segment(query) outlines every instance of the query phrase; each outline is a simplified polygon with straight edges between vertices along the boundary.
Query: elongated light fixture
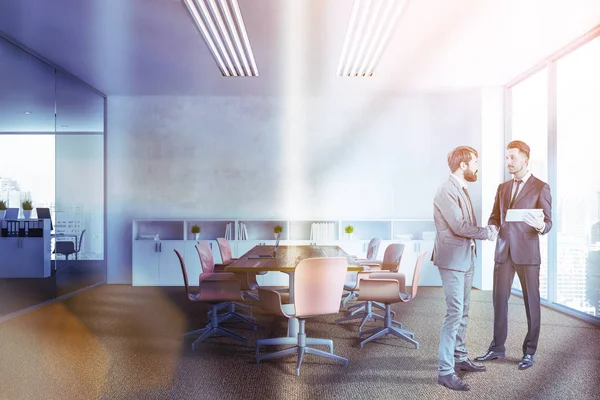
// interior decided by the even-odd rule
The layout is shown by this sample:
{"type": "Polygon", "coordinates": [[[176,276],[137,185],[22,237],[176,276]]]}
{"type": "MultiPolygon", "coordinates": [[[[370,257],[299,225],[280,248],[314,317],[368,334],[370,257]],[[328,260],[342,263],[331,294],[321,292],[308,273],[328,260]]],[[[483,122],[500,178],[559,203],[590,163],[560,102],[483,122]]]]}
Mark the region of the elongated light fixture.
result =
{"type": "Polygon", "coordinates": [[[336,73],[339,76],[345,76],[358,77],[371,76],[385,49],[400,18],[408,4],[410,0],[354,0],[353,6],[345,37],[336,73]]]}
{"type": "Polygon", "coordinates": [[[183,0],[191,16],[204,39],[223,76],[259,76],[258,70],[241,12],[237,0],[183,0]]]}

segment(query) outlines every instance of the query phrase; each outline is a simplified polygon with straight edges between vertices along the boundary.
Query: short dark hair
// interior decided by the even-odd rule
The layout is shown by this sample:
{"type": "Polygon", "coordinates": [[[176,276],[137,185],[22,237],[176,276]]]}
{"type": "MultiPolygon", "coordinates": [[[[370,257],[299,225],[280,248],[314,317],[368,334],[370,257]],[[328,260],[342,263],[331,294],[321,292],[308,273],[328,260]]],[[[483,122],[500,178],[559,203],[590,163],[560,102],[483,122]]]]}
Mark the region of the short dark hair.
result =
{"type": "Polygon", "coordinates": [[[450,168],[451,172],[455,172],[460,166],[461,162],[469,163],[472,159],[472,155],[478,156],[478,152],[474,148],[467,146],[459,146],[452,150],[448,155],[447,159],[449,168],[450,168]]]}
{"type": "Polygon", "coordinates": [[[521,152],[526,155],[527,159],[529,159],[530,153],[530,149],[528,145],[525,142],[517,140],[513,140],[515,141],[511,141],[507,146],[507,149],[517,149],[521,152]]]}

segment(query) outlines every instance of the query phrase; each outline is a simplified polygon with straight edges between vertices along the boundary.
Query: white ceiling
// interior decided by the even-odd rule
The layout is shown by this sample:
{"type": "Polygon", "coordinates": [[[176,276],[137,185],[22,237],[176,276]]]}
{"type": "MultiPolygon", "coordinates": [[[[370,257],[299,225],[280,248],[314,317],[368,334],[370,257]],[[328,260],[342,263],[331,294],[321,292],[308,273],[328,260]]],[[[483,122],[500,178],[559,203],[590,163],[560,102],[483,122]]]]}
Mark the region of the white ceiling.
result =
{"type": "Polygon", "coordinates": [[[434,91],[505,83],[600,23],[600,0],[411,0],[372,78],[339,78],[335,73],[353,0],[239,0],[260,73],[258,78],[223,78],[181,0],[1,0],[0,5],[0,31],[13,38],[108,95],[136,95],[145,94],[168,95],[274,95],[290,90],[300,90],[310,94],[324,93],[434,91]]]}

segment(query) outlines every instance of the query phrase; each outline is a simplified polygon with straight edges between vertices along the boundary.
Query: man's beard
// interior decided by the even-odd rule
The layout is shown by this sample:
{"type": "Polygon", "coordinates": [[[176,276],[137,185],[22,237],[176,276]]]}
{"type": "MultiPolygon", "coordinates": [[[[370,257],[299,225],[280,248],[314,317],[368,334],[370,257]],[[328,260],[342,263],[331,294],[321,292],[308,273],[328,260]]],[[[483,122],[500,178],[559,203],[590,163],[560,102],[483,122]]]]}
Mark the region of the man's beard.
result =
{"type": "Polygon", "coordinates": [[[476,182],[477,180],[477,171],[475,172],[469,171],[471,170],[465,170],[464,175],[464,179],[468,182],[476,182]]]}

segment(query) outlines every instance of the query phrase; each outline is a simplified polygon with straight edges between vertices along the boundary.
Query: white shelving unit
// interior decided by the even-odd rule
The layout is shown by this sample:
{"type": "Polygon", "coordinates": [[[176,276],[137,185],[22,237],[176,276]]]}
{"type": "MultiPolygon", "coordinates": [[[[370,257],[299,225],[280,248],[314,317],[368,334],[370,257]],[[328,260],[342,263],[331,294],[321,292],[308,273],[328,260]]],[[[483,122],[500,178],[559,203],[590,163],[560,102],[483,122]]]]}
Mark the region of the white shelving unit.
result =
{"type": "Polygon", "coordinates": [[[50,220],[0,220],[0,278],[46,278],[51,276],[51,248],[50,220]]]}
{"type": "MultiPolygon", "coordinates": [[[[199,225],[201,229],[199,240],[210,240],[216,264],[222,261],[216,242],[216,238],[225,236],[227,224],[232,228],[230,243],[234,257],[240,257],[256,245],[273,245],[275,241],[273,230],[274,225],[281,225],[283,229],[279,245],[308,245],[312,243],[319,245],[338,245],[350,254],[360,257],[365,257],[369,240],[375,236],[382,239],[377,258],[382,260],[386,247],[391,243],[402,243],[406,245],[400,268],[407,276],[407,283],[412,282],[413,268],[420,251],[429,250],[421,274],[419,286],[441,286],[441,281],[436,267],[430,261],[435,228],[433,220],[387,219],[370,220],[354,219],[332,220],[230,219],[136,219],[132,221],[132,246],[133,274],[132,285],[137,286],[182,286],[183,282],[180,265],[173,249],[179,250],[184,256],[191,286],[197,284],[197,277],[201,272],[199,258],[195,248],[196,240],[190,229],[194,225],[199,225]],[[346,225],[353,225],[354,231],[351,239],[343,232],[346,225]],[[243,225],[248,238],[241,241],[243,225]]],[[[259,284],[282,285],[287,284],[287,275],[278,273],[268,273],[258,277],[259,284]]]]}

